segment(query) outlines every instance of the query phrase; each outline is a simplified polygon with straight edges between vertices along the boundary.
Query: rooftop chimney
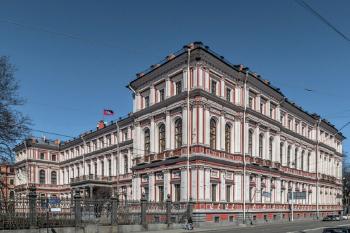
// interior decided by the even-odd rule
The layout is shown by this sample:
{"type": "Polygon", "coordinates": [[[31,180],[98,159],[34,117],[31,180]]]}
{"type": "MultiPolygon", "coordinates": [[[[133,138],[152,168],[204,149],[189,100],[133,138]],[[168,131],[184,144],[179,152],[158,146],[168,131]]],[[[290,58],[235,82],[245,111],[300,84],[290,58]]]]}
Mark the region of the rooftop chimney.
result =
{"type": "Polygon", "coordinates": [[[102,129],[106,126],[104,121],[102,120],[100,120],[97,125],[97,129],[102,129]]]}

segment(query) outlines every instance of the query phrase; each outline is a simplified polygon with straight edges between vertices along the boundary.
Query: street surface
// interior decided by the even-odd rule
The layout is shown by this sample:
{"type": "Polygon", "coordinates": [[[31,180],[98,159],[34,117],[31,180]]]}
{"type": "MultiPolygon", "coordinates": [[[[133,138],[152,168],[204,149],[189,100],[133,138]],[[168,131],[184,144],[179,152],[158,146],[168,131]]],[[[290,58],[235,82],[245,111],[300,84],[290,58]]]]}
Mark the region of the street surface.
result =
{"type": "MultiPolygon", "coordinates": [[[[327,222],[317,221],[308,222],[304,221],[299,221],[292,223],[270,224],[263,225],[259,225],[244,227],[225,227],[217,228],[212,230],[208,229],[204,232],[226,233],[230,232],[249,233],[258,233],[262,232],[267,233],[301,233],[305,232],[310,233],[322,233],[323,229],[327,227],[342,226],[350,226],[350,220],[344,220],[342,221],[327,222]]],[[[198,232],[205,229],[198,229],[198,232]]]]}

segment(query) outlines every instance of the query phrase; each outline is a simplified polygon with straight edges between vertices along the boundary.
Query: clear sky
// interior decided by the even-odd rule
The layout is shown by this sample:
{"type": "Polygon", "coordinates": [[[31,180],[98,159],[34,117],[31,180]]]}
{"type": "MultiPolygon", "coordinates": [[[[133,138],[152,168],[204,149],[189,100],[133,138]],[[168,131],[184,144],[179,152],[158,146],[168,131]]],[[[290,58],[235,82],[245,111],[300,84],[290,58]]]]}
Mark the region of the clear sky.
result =
{"type": "MultiPolygon", "coordinates": [[[[69,135],[77,136],[84,131],[95,128],[98,120],[102,119],[102,109],[107,108],[112,109],[118,114],[109,121],[132,111],[131,93],[125,86],[141,71],[156,63],[172,52],[192,41],[201,41],[235,64],[244,64],[279,88],[291,99],[308,111],[315,112],[328,119],[339,128],[350,120],[349,86],[350,42],[346,41],[315,17],[292,0],[196,1],[93,1],[84,0],[76,1],[34,1],[2,0],[0,4],[0,55],[8,55],[18,70],[16,76],[21,85],[20,94],[27,99],[27,104],[20,109],[33,120],[33,128],[69,135]],[[305,88],[315,90],[308,93],[305,88]]],[[[349,1],[343,0],[332,1],[320,0],[309,0],[308,2],[345,34],[350,36],[349,1]]],[[[342,132],[350,138],[350,126],[342,132]]],[[[349,143],[345,142],[345,151],[349,151],[349,143]]],[[[41,133],[34,134],[42,137],[41,133]]],[[[51,138],[55,136],[45,135],[51,138]]]]}

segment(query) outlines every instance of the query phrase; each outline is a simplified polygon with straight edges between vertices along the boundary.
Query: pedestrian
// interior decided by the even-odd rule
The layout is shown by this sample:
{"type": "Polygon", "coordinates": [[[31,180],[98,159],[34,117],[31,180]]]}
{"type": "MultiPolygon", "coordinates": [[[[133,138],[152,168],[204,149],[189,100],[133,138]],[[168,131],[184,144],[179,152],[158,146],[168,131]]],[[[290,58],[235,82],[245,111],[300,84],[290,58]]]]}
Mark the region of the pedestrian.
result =
{"type": "Polygon", "coordinates": [[[193,230],[193,221],[191,216],[189,216],[187,220],[186,229],[187,230],[193,230]]]}

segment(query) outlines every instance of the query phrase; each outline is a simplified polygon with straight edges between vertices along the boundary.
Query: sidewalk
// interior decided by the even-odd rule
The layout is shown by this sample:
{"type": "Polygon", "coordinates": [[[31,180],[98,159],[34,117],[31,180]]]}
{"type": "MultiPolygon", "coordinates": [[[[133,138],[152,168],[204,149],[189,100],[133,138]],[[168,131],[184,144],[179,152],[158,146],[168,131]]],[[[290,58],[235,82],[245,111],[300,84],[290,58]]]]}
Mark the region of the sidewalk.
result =
{"type": "Polygon", "coordinates": [[[177,229],[173,229],[157,231],[150,231],[134,232],[137,233],[158,233],[162,232],[171,233],[182,233],[199,232],[216,231],[233,229],[242,228],[252,228],[264,225],[267,226],[271,226],[283,224],[284,225],[292,225],[304,222],[321,222],[318,220],[311,220],[299,219],[301,220],[296,220],[293,222],[278,222],[261,223],[252,225],[248,224],[246,225],[242,224],[238,225],[233,224],[231,225],[215,225],[206,227],[196,228],[192,229],[194,230],[177,229]]]}

